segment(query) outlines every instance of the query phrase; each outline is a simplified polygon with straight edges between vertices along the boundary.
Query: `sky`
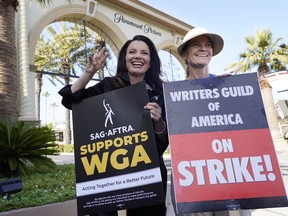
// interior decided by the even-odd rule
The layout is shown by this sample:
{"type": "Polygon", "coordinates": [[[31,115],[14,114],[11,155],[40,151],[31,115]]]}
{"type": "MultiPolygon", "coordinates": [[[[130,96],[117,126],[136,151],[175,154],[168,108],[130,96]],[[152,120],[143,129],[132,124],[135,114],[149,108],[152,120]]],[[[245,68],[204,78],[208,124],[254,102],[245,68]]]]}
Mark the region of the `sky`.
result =
{"type": "MultiPolygon", "coordinates": [[[[222,36],[224,40],[224,47],[221,53],[214,57],[210,64],[210,72],[216,74],[221,74],[225,73],[224,69],[233,63],[239,61],[239,54],[245,50],[246,46],[244,38],[249,35],[254,36],[257,29],[263,29],[267,28],[271,30],[273,34],[273,40],[280,37],[283,38],[283,42],[288,43],[288,21],[287,16],[288,0],[243,0],[239,1],[233,0],[208,0],[204,1],[186,0],[141,0],[142,2],[155,8],[195,27],[202,27],[206,29],[210,32],[216,33],[222,36]]],[[[42,94],[48,91],[52,94],[48,97],[41,96],[41,119],[43,123],[47,122],[64,120],[64,109],[60,102],[60,97],[56,92],[63,86],[53,87],[54,91],[51,90],[51,86],[48,85],[49,81],[44,79],[44,84],[42,94]],[[57,106],[54,110],[51,104],[56,102],[57,106]]],[[[278,95],[280,99],[288,99],[287,94],[278,95]]]]}
{"type": "Polygon", "coordinates": [[[186,0],[141,0],[142,2],[155,8],[195,27],[202,27],[211,32],[216,33],[222,36],[224,40],[224,47],[222,51],[219,55],[215,56],[210,64],[210,71],[217,74],[224,73],[224,68],[239,60],[239,54],[245,50],[246,46],[244,38],[249,35],[255,35],[256,29],[261,29],[268,28],[272,31],[274,39],[281,37],[284,42],[288,43],[288,27],[287,16],[288,0],[243,0],[239,1],[233,0],[208,0],[204,1],[186,0]]]}

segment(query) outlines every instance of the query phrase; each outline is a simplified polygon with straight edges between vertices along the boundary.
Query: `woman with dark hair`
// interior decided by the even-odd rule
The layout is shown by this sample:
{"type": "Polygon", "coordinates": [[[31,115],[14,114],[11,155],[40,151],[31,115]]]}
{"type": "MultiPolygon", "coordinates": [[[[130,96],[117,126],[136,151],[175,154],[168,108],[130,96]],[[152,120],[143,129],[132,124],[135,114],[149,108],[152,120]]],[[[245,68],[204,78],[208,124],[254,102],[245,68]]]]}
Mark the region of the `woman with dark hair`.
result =
{"type": "Polygon", "coordinates": [[[150,66],[146,72],[145,71],[145,75],[144,79],[148,85],[150,83],[154,85],[155,85],[156,89],[162,91],[162,82],[160,78],[161,72],[161,64],[159,56],[154,44],[153,43],[150,39],[144,36],[140,35],[136,35],[132,40],[128,40],[123,46],[119,53],[116,75],[116,76],[120,76],[124,74],[127,74],[127,69],[128,69],[128,74],[129,74],[129,68],[128,68],[127,67],[126,61],[127,55],[126,57],[127,50],[132,41],[141,41],[145,43],[148,47],[150,51],[150,66]]]}
{"type": "MultiPolygon", "coordinates": [[[[129,40],[124,44],[119,53],[116,75],[113,77],[107,77],[92,87],[86,88],[85,87],[95,74],[102,66],[109,54],[105,52],[105,47],[101,49],[99,53],[90,58],[85,71],[73,85],[66,86],[59,91],[59,93],[62,97],[62,103],[66,108],[71,109],[73,104],[81,101],[84,99],[127,86],[135,84],[140,82],[145,81],[148,93],[151,100],[144,108],[150,111],[150,115],[153,121],[155,136],[160,163],[161,172],[165,195],[166,195],[167,179],[167,172],[162,156],[168,145],[168,139],[165,118],[165,114],[163,94],[161,75],[161,63],[155,46],[149,38],[141,35],[137,35],[131,40],[129,40]]],[[[127,216],[166,216],[166,208],[165,201],[161,204],[127,210],[127,216]]],[[[96,216],[117,216],[117,211],[112,212],[92,214],[96,216]]]]}

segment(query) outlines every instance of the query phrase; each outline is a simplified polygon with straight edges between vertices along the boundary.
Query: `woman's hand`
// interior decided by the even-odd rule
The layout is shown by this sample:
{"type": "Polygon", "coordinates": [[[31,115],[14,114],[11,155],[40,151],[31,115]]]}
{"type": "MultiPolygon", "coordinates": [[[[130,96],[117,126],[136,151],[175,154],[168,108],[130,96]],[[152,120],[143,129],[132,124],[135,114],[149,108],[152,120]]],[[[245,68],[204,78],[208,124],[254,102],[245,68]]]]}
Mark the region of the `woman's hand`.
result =
{"type": "Polygon", "coordinates": [[[85,72],[93,75],[101,68],[109,55],[109,53],[104,51],[106,51],[106,49],[104,46],[99,52],[94,54],[93,57],[89,57],[88,63],[87,63],[85,72]]]}
{"type": "Polygon", "coordinates": [[[95,53],[93,57],[89,57],[89,60],[86,66],[85,72],[81,74],[80,78],[71,86],[71,92],[74,93],[79,90],[85,87],[90,80],[91,80],[94,75],[103,65],[106,59],[109,55],[109,53],[104,51],[107,49],[104,46],[100,51],[100,52],[96,54],[95,53]]]}
{"type": "Polygon", "coordinates": [[[166,128],[166,124],[162,118],[162,108],[155,102],[150,102],[145,106],[144,107],[145,109],[150,110],[150,115],[153,121],[155,133],[158,134],[160,134],[164,132],[166,128]]]}
{"type": "Polygon", "coordinates": [[[150,115],[152,119],[156,122],[160,120],[162,116],[162,110],[160,106],[155,102],[149,102],[145,107],[144,105],[144,109],[150,110],[150,115]]]}

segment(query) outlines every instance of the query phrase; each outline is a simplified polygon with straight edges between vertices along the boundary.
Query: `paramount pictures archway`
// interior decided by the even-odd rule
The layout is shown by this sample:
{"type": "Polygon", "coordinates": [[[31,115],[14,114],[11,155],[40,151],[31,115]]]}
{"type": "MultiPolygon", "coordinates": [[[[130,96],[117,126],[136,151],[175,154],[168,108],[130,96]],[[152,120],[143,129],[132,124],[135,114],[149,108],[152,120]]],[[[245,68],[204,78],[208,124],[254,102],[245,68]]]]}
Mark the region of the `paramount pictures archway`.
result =
{"type": "Polygon", "coordinates": [[[190,30],[192,26],[174,18],[151,7],[141,2],[134,0],[88,0],[84,1],[80,0],[73,0],[71,4],[64,0],[58,0],[42,9],[39,4],[24,1],[20,1],[19,9],[17,14],[18,22],[16,28],[18,33],[17,37],[18,41],[17,47],[18,51],[18,67],[20,87],[20,120],[29,121],[37,121],[35,99],[35,73],[34,59],[36,44],[41,33],[46,26],[54,22],[74,19],[75,20],[85,20],[90,23],[98,29],[97,33],[107,42],[116,56],[119,50],[126,41],[137,34],[142,34],[147,36],[153,40],[158,50],[168,50],[181,62],[180,58],[176,53],[176,47],[181,41],[186,32],[190,30]]]}

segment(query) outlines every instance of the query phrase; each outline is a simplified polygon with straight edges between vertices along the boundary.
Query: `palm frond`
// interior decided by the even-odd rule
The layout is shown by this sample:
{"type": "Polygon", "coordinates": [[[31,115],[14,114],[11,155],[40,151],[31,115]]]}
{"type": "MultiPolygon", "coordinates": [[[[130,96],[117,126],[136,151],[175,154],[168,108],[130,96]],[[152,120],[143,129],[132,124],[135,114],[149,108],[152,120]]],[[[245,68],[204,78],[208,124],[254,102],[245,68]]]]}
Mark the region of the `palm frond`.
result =
{"type": "Polygon", "coordinates": [[[9,175],[13,175],[16,173],[24,175],[28,175],[29,171],[28,167],[32,165],[39,168],[41,166],[46,166],[51,168],[55,167],[55,163],[51,159],[46,156],[58,154],[59,151],[58,146],[55,142],[56,138],[55,134],[53,130],[46,126],[38,127],[31,123],[19,122],[13,122],[6,120],[0,120],[0,163],[1,167],[5,166],[11,171],[6,174],[9,175]]]}
{"type": "Polygon", "coordinates": [[[246,36],[245,41],[247,45],[245,52],[239,54],[239,58],[240,58],[239,62],[236,62],[225,68],[228,72],[233,72],[235,73],[240,72],[244,72],[249,71],[254,68],[257,68],[258,74],[260,75],[264,73],[267,73],[271,71],[271,69],[276,70],[283,70],[288,62],[288,50],[286,45],[282,43],[282,38],[276,38],[273,42],[272,33],[269,29],[261,29],[263,30],[257,29],[254,36],[246,36]],[[277,64],[275,61],[276,58],[277,64]]]}

